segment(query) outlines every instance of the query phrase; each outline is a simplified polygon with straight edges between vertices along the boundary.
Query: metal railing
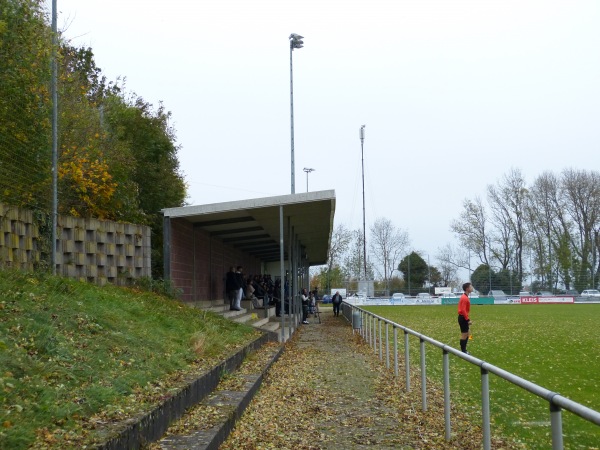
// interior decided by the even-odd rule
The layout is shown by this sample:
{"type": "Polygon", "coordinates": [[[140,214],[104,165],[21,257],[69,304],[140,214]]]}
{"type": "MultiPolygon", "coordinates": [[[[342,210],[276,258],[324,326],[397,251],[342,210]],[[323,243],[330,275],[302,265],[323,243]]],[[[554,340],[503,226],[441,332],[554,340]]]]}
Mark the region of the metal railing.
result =
{"type": "Polygon", "coordinates": [[[405,382],[407,392],[411,391],[409,336],[418,337],[420,345],[421,399],[423,411],[427,411],[426,346],[426,342],[442,350],[445,430],[445,439],[449,442],[451,435],[450,412],[450,372],[449,355],[451,354],[481,369],[481,400],[483,443],[484,450],[491,450],[490,400],[489,375],[491,373],[547,401],[549,405],[552,446],[553,450],[563,450],[562,409],[566,410],[592,423],[600,426],[600,413],[587,407],[500,368],[429,337],[351,304],[344,302],[342,306],[344,315],[353,325],[363,338],[379,355],[379,359],[383,362],[383,347],[385,343],[386,365],[390,369],[390,352],[389,327],[393,327],[393,355],[395,376],[399,377],[398,350],[398,329],[404,332],[405,382]],[[385,325],[385,339],[384,341],[382,329],[385,325]]]}

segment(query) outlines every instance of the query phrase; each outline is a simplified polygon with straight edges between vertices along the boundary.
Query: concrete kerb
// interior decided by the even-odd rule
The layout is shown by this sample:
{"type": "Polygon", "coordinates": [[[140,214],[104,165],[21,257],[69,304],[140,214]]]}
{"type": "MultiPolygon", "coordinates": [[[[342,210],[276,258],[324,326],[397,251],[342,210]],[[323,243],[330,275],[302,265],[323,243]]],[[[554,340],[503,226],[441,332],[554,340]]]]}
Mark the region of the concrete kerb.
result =
{"type": "Polygon", "coordinates": [[[170,436],[162,439],[159,444],[162,449],[169,450],[218,450],[219,446],[226,440],[234,428],[236,423],[240,418],[260,387],[265,375],[269,369],[279,358],[285,350],[285,346],[280,346],[266,365],[262,368],[260,373],[246,376],[246,381],[243,388],[239,391],[219,391],[215,396],[210,398],[207,403],[215,407],[222,408],[231,407],[231,412],[224,421],[207,430],[195,431],[189,434],[170,436]]]}
{"type": "MultiPolygon", "coordinates": [[[[269,341],[278,342],[278,337],[276,333],[266,332],[261,336],[254,340],[224,361],[198,378],[193,380],[171,397],[167,399],[150,412],[130,419],[115,426],[122,429],[96,448],[102,450],[138,449],[144,444],[155,441],[161,438],[171,423],[180,418],[188,408],[200,402],[215,389],[224,373],[235,371],[240,366],[247,354],[251,353],[269,341]]],[[[253,396],[260,383],[260,381],[252,393],[253,396]]],[[[248,403],[252,397],[251,395],[247,401],[248,403]]]]}

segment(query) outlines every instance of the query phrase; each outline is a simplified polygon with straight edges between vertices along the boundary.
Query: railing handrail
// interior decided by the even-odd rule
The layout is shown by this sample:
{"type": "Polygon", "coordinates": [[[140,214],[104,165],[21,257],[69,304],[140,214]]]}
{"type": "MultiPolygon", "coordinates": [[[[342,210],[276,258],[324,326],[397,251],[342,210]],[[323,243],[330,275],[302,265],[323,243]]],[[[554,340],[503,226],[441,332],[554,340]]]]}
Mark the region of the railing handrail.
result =
{"type": "MultiPolygon", "coordinates": [[[[417,337],[422,342],[426,342],[440,349],[445,353],[450,353],[457,357],[462,359],[475,366],[478,366],[483,371],[489,372],[549,402],[552,411],[552,406],[564,409],[584,419],[597,425],[600,425],[600,412],[592,409],[574,401],[562,395],[534,383],[497,366],[463,352],[457,349],[407,327],[396,323],[391,320],[373,313],[351,303],[345,302],[343,303],[375,319],[396,328],[400,329],[406,334],[417,337]]],[[[562,448],[562,441],[559,445],[552,448],[562,448]]]]}

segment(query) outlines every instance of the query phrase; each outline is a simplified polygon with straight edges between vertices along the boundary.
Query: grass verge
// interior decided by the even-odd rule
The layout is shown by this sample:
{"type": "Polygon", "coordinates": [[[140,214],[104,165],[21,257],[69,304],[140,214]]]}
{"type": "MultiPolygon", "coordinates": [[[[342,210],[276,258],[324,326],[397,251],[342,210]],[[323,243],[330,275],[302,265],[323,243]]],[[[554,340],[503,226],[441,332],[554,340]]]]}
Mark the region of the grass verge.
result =
{"type": "MultiPolygon", "coordinates": [[[[469,341],[468,351],[477,357],[593,409],[600,410],[600,393],[598,377],[600,366],[598,323],[600,318],[600,304],[569,305],[473,305],[471,309],[473,340],[469,341]]],[[[490,381],[492,418],[496,427],[522,444],[524,448],[550,448],[549,403],[491,374],[490,381]]],[[[365,308],[379,315],[459,349],[459,331],[455,306],[426,306],[390,307],[381,306],[365,308]]],[[[457,401],[472,414],[474,421],[481,421],[480,404],[481,381],[479,368],[451,357],[451,389],[453,401],[457,401]]],[[[600,427],[589,423],[568,412],[563,412],[563,428],[565,449],[598,449],[600,440],[600,427]]],[[[426,345],[427,375],[442,382],[442,351],[426,345]]],[[[419,365],[419,339],[410,338],[411,363],[419,365]]],[[[403,357],[403,338],[399,332],[399,354],[403,357]]],[[[390,328],[389,337],[394,336],[390,328]]]]}
{"type": "Polygon", "coordinates": [[[188,307],[177,301],[151,293],[111,286],[101,287],[44,274],[0,271],[0,427],[0,448],[20,449],[29,448],[85,448],[97,442],[113,424],[147,411],[179,389],[191,375],[205,372],[259,335],[253,328],[226,320],[217,315],[188,307]]]}

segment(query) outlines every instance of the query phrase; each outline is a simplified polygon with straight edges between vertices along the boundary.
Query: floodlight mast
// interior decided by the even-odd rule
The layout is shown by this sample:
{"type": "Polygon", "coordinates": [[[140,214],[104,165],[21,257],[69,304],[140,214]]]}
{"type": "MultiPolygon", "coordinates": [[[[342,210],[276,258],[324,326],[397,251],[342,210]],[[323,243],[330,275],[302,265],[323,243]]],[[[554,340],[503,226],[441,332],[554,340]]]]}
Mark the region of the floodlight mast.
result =
{"type": "Polygon", "coordinates": [[[290,46],[290,93],[291,137],[291,193],[294,194],[295,192],[295,167],[294,144],[294,125],[293,102],[293,60],[292,55],[294,49],[299,49],[303,47],[303,36],[293,33],[289,36],[290,46]]]}
{"type": "Polygon", "coordinates": [[[362,125],[359,134],[361,142],[361,149],[362,171],[362,185],[363,207],[363,252],[364,274],[364,280],[368,279],[367,278],[367,274],[366,251],[366,230],[365,207],[365,200],[364,177],[364,149],[365,129],[366,125],[362,125]]]}

